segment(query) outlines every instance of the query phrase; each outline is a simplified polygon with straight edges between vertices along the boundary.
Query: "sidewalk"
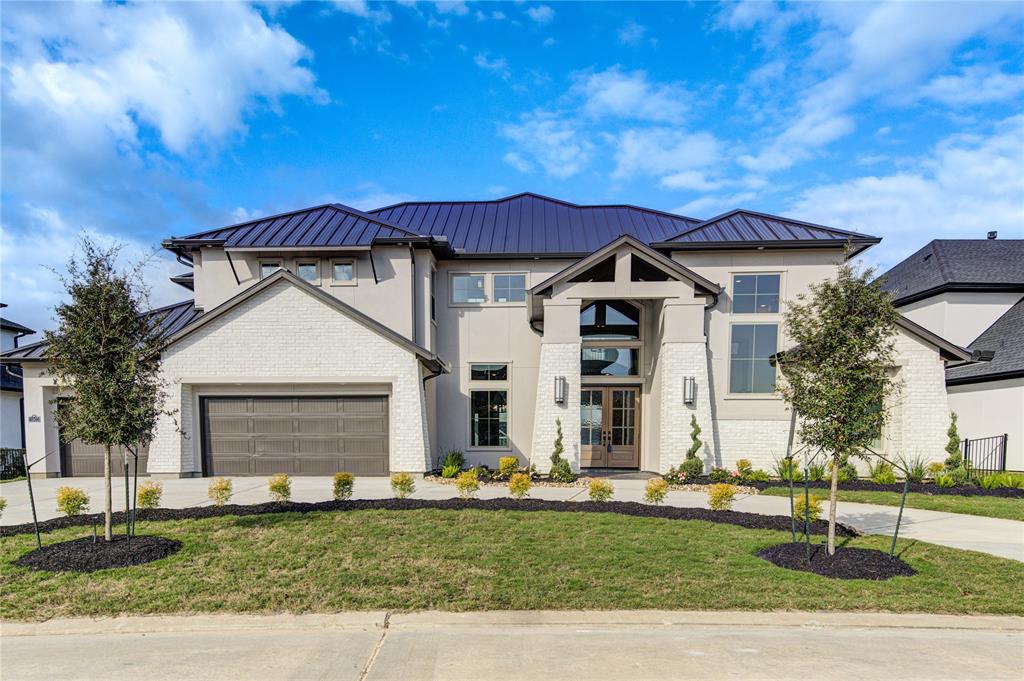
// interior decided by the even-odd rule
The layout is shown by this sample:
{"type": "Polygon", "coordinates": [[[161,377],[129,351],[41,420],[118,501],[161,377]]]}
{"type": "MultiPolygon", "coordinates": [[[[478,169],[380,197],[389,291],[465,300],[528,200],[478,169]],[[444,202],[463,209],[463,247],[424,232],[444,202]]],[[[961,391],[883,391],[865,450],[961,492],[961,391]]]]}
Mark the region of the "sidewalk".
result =
{"type": "Polygon", "coordinates": [[[840,613],[612,611],[608,612],[350,613],[337,615],[265,616],[223,615],[57,620],[36,624],[4,623],[2,632],[3,678],[28,680],[101,679],[110,681],[146,679],[332,679],[359,681],[588,679],[626,681],[747,678],[767,679],[827,677],[831,679],[1018,679],[1024,662],[1024,618],[840,613]]]}
{"type": "MultiPolygon", "coordinates": [[[[987,553],[1024,562],[1024,522],[1002,519],[906,508],[899,536],[941,545],[987,553]]],[[[891,534],[899,511],[897,507],[841,502],[838,509],[838,520],[866,533],[891,534]]],[[[57,487],[70,485],[84,489],[90,496],[94,512],[102,506],[102,479],[97,478],[33,480],[33,488],[40,520],[56,516],[55,495],[57,487]]],[[[207,496],[208,478],[164,479],[162,506],[183,507],[210,504],[207,496]]],[[[8,499],[8,506],[3,515],[2,524],[18,524],[32,521],[26,481],[0,484],[0,495],[8,499]]],[[[771,515],[789,515],[789,498],[757,495],[738,497],[734,510],[771,515]]],[[[293,501],[321,501],[330,499],[331,479],[327,477],[293,477],[292,481],[293,501]]],[[[231,502],[245,504],[269,501],[266,477],[232,478],[235,492],[231,502]]],[[[388,498],[392,496],[388,478],[357,478],[353,498],[388,498]]],[[[531,497],[541,499],[578,501],[587,499],[586,488],[535,487],[530,493],[531,497]]],[[[645,480],[613,479],[616,501],[642,501],[645,480]]],[[[415,498],[440,499],[458,496],[454,486],[417,480],[415,498]]],[[[706,495],[702,493],[674,491],[669,494],[666,504],[683,507],[706,507],[706,495]]],[[[121,479],[114,481],[114,509],[124,508],[124,485],[121,479]]],[[[506,496],[506,487],[481,486],[479,497],[486,498],[506,496]]]]}

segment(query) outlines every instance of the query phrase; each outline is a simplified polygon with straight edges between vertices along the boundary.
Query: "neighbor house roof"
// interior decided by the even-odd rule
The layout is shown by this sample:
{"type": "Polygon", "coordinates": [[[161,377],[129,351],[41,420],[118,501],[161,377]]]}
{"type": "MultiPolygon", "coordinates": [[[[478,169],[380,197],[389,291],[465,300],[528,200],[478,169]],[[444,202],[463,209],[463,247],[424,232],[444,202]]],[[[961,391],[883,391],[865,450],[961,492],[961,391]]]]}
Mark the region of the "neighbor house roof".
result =
{"type": "Polygon", "coordinates": [[[25,326],[0,316],[0,329],[4,330],[17,332],[21,335],[28,335],[36,333],[35,331],[25,326]]]}
{"type": "MultiPolygon", "coordinates": [[[[159,322],[162,337],[169,337],[202,316],[203,312],[195,308],[193,299],[155,309],[143,314],[159,315],[159,322]]],[[[9,363],[31,362],[45,361],[49,342],[41,341],[32,344],[10,350],[0,355],[0,362],[9,363]]]]}
{"type": "Polygon", "coordinates": [[[994,353],[991,361],[974,363],[950,368],[946,371],[947,385],[953,385],[995,380],[1024,376],[1024,298],[1022,298],[968,346],[972,352],[990,351],[994,353]]]}
{"type": "Polygon", "coordinates": [[[20,392],[23,390],[23,380],[20,367],[16,366],[0,365],[0,390],[20,392]]]}
{"type": "Polygon", "coordinates": [[[1024,291],[1024,239],[985,239],[981,240],[933,240],[881,276],[882,287],[893,294],[895,303],[900,306],[948,291],[1024,291]]]}

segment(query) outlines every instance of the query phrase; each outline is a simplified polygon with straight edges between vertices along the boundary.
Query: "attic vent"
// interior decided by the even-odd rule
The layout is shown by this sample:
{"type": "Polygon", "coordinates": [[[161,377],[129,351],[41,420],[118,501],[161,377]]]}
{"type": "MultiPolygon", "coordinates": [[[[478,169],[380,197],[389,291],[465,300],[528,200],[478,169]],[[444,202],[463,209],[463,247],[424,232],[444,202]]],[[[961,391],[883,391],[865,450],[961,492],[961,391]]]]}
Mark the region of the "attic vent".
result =
{"type": "Polygon", "coordinates": [[[990,240],[996,240],[998,236],[998,232],[993,230],[994,231],[988,231],[987,234],[987,239],[990,240]]]}

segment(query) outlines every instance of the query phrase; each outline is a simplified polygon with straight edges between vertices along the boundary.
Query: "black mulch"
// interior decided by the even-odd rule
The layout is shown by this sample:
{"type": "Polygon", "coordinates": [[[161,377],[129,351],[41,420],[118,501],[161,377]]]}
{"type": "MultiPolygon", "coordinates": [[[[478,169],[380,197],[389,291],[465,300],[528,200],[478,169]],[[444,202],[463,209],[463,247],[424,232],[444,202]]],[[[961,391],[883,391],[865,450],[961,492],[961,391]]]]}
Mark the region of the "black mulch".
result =
{"type": "MultiPolygon", "coordinates": [[[[326,511],[395,510],[438,509],[449,510],[477,509],[482,510],[575,512],[582,513],[612,512],[631,516],[661,518],[680,520],[700,520],[735,525],[751,529],[763,529],[788,531],[792,525],[788,516],[773,516],[731,511],[712,511],[708,509],[650,505],[633,502],[576,502],[502,498],[485,500],[446,499],[442,500],[398,499],[335,501],[310,503],[290,502],[285,503],[273,502],[251,505],[202,506],[179,509],[138,510],[138,520],[166,521],[281,513],[302,513],[326,511]]],[[[50,519],[39,523],[40,531],[47,532],[61,528],[90,525],[94,522],[102,523],[102,514],[50,519]]],[[[32,523],[0,527],[0,537],[33,532],[32,523]]],[[[837,534],[846,537],[858,536],[857,530],[837,523],[837,534]]],[[[827,533],[827,522],[820,520],[811,524],[812,533],[823,534],[827,533]]],[[[123,512],[114,514],[114,523],[123,523],[123,512]]]]}
{"type": "Polygon", "coordinates": [[[14,561],[16,565],[38,571],[65,572],[93,572],[98,570],[144,564],[167,557],[179,551],[182,545],[179,541],[156,536],[134,536],[131,541],[130,552],[124,535],[116,535],[113,541],[95,540],[91,536],[44,546],[29,552],[14,561]]]}
{"type": "Polygon", "coordinates": [[[890,558],[888,554],[880,550],[837,546],[835,556],[828,556],[826,546],[812,543],[810,564],[806,558],[806,547],[804,543],[796,542],[770,546],[756,552],[759,557],[781,567],[799,571],[810,572],[829,578],[883,580],[898,576],[913,576],[917,571],[898,558],[890,558]]]}
{"type": "MultiPolygon", "coordinates": [[[[1024,499],[1024,489],[1012,488],[1006,488],[986,489],[979,486],[969,485],[950,488],[944,488],[932,483],[909,483],[907,492],[934,495],[974,496],[986,496],[1024,499]]],[[[840,490],[863,491],[881,491],[894,492],[902,494],[903,488],[903,483],[883,485],[867,480],[856,480],[838,484],[840,490]]],[[[764,489],[772,487],[788,487],[788,482],[775,480],[767,483],[753,482],[745,482],[741,484],[759,489],[764,489]]],[[[808,483],[808,487],[814,489],[830,489],[830,481],[813,481],[808,483]]],[[[701,478],[695,484],[712,484],[709,478],[701,478]]],[[[794,483],[794,490],[804,488],[804,482],[794,483]]]]}

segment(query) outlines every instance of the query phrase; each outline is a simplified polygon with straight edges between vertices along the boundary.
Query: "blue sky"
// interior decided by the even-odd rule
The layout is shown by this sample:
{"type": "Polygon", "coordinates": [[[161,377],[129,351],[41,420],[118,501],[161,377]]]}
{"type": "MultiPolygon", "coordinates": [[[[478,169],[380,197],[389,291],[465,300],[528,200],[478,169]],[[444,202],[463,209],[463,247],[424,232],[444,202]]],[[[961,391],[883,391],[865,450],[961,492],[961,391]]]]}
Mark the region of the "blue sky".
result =
{"type": "MultiPolygon", "coordinates": [[[[867,260],[889,266],[933,238],[981,238],[992,228],[1005,237],[1024,237],[1024,4],[950,3],[432,3],[424,2],[83,4],[5,3],[3,12],[2,241],[0,283],[9,318],[43,329],[61,292],[49,268],[61,268],[81,231],[124,244],[129,259],[150,251],[165,237],[332,200],[367,209],[406,199],[479,199],[530,190],[582,203],[625,202],[706,218],[736,207],[773,212],[884,236],[867,260]]],[[[148,270],[155,304],[180,300],[188,293],[165,280],[182,267],[159,255],[148,270]]]]}

